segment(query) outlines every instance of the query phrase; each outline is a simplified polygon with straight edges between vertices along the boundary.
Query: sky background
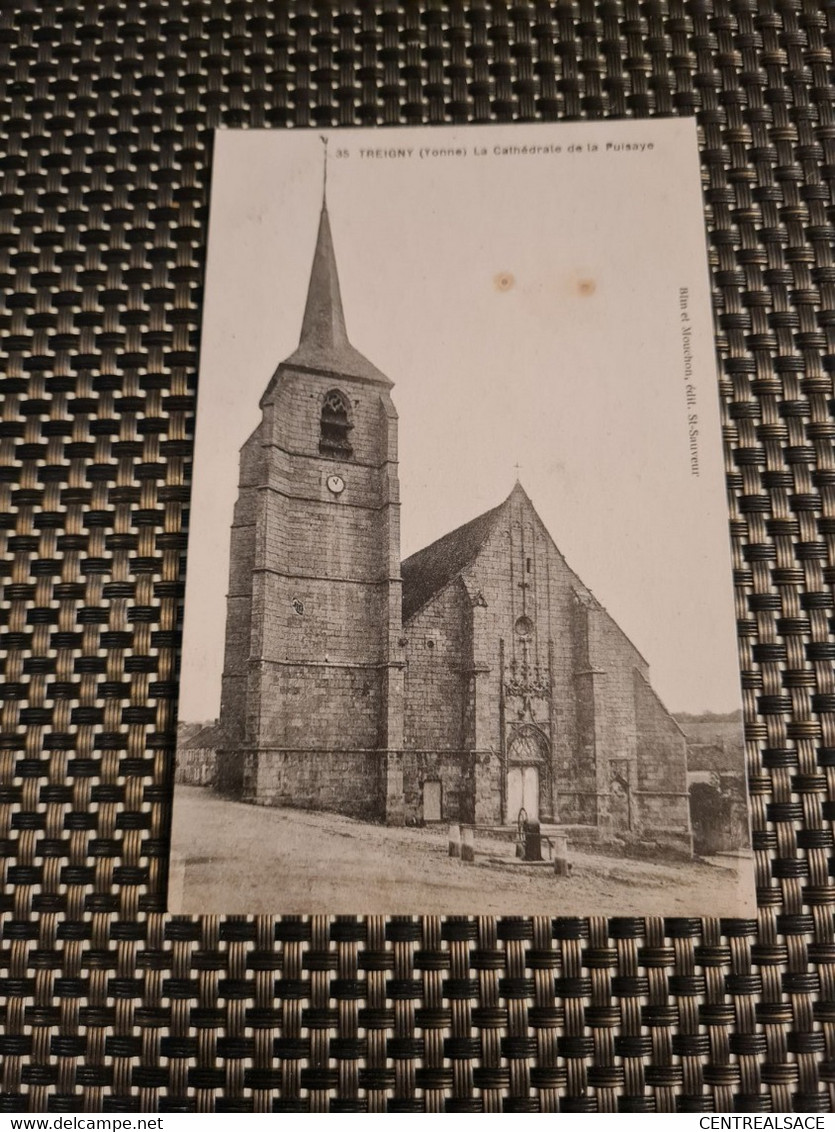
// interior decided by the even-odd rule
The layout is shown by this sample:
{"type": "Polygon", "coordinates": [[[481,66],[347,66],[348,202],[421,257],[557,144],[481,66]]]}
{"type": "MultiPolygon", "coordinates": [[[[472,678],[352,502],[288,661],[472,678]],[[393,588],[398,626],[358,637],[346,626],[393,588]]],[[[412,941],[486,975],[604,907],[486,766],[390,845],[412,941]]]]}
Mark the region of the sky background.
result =
{"type": "MultiPolygon", "coordinates": [[[[392,395],[400,417],[401,546],[403,558],[506,498],[518,476],[563,555],[649,661],[652,684],[671,711],[733,711],[740,703],[728,527],[698,159],[693,120],[329,131],[328,203],[350,342],[396,383],[392,395]],[[680,293],[688,287],[696,407],[686,407],[680,293]],[[700,476],[691,476],[687,411],[698,413],[700,476]],[[561,152],[502,153],[532,145],[561,152]],[[369,156],[369,152],[406,151],[408,156],[369,156]]],[[[321,202],[323,146],[318,131],[218,131],[215,142],[187,577],[180,720],[203,720],[218,716],[231,522],[237,484],[239,447],[259,421],[258,401],[277,365],[298,343],[321,202]]]]}

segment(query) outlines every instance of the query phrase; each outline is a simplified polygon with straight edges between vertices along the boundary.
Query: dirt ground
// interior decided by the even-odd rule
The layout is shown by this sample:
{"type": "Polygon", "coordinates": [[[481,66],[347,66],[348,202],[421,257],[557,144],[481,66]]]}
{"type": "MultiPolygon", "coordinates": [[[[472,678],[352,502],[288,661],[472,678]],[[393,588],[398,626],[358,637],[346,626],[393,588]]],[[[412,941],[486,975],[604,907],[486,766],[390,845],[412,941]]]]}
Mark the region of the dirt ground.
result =
{"type": "Polygon", "coordinates": [[[578,915],[673,915],[754,916],[753,861],[745,856],[660,864],[570,850],[571,877],[556,877],[550,869],[516,864],[511,842],[476,835],[476,861],[470,865],[448,856],[448,828],[393,828],[364,823],[339,815],[282,808],[263,808],[221,799],[207,788],[176,786],[169,895],[170,911],[188,913],[248,913],[578,915]]]}

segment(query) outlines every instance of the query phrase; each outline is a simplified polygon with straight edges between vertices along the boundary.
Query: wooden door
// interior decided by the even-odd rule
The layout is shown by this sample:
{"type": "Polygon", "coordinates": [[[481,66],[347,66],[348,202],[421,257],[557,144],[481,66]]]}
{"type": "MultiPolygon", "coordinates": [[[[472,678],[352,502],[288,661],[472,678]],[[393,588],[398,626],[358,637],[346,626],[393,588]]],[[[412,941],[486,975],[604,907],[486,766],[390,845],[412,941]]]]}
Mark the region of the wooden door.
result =
{"type": "Polygon", "coordinates": [[[539,820],[539,772],[537,766],[513,766],[508,769],[507,782],[507,822],[516,823],[520,809],[524,809],[529,820],[539,820]]]}
{"type": "Polygon", "coordinates": [[[529,820],[538,821],[539,817],[539,772],[537,766],[526,766],[524,770],[524,782],[523,803],[529,820]]]}

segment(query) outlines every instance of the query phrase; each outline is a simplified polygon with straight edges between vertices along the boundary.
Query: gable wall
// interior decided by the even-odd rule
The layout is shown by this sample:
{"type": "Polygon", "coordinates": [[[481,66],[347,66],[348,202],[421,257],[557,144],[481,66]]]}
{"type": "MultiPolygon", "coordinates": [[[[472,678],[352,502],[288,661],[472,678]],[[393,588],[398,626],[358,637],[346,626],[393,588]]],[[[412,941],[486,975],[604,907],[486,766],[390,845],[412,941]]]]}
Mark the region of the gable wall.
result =
{"type": "MultiPolygon", "coordinates": [[[[543,820],[606,826],[626,822],[624,808],[608,807],[612,775],[626,775],[632,795],[632,820],[635,825],[639,791],[662,791],[685,773],[684,746],[674,722],[651,691],[645,697],[647,666],[640,653],[567,565],[524,494],[515,491],[479,552],[457,581],[435,596],[403,629],[409,638],[406,690],[406,747],[432,749],[462,747],[488,756],[473,763],[476,821],[508,820],[502,761],[517,723],[533,723],[551,738],[551,763],[541,771],[540,812],[543,820]],[[527,662],[528,684],[550,685],[553,697],[532,693],[526,700],[506,685],[522,680],[527,662]],[[431,632],[437,635],[436,649],[428,652],[415,647],[431,632]],[[519,617],[530,618],[530,633],[524,640],[516,629],[519,617]],[[506,693],[502,718],[502,663],[506,693]]],[[[670,824],[686,827],[686,819],[676,812],[670,824]]]]}
{"type": "Polygon", "coordinates": [[[578,792],[588,786],[575,753],[579,736],[575,689],[576,643],[573,629],[574,589],[579,584],[528,503],[513,498],[466,575],[470,593],[481,593],[487,604],[475,619],[481,639],[475,647],[490,671],[486,679],[491,740],[497,753],[506,746],[500,715],[501,677],[500,641],[504,642],[504,680],[521,679],[526,659],[529,677],[544,684],[553,683],[553,699],[532,696],[528,712],[522,699],[508,695],[505,699],[505,730],[509,737],[514,722],[532,721],[550,736],[552,753],[548,798],[542,788],[540,804],[546,818],[549,800],[554,813],[573,820],[580,802],[578,792]],[[515,631],[519,617],[528,617],[533,627],[527,642],[515,631]]]}

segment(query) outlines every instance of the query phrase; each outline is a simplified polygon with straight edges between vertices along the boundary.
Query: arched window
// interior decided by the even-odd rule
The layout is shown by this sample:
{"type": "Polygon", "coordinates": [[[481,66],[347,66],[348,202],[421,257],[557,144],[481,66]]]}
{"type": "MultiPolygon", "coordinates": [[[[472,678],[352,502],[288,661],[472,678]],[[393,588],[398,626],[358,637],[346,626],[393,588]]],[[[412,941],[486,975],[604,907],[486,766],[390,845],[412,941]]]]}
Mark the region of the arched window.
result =
{"type": "Polygon", "coordinates": [[[525,724],[515,728],[509,738],[507,755],[508,763],[519,763],[532,764],[546,761],[549,747],[548,740],[538,728],[529,724],[525,724]]]}
{"type": "Polygon", "coordinates": [[[319,450],[322,455],[345,458],[351,457],[353,451],[348,437],[353,426],[350,422],[347,398],[338,390],[328,391],[323,401],[320,420],[320,431],[319,450]]]}

